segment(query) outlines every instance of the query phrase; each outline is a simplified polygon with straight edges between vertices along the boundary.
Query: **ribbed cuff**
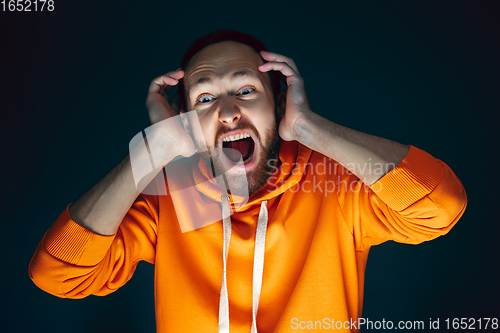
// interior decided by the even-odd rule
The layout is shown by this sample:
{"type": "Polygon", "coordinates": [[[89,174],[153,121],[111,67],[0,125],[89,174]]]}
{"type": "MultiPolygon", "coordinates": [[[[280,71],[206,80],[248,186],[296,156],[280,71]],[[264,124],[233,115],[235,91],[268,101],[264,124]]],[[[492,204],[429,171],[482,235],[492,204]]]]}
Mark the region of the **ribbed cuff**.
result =
{"type": "Polygon", "coordinates": [[[108,236],[96,234],[89,230],[81,226],[72,220],[69,214],[69,204],[56,220],[46,234],[43,245],[46,251],[53,256],[65,262],[79,266],[92,266],[96,265],[102,260],[109,249],[114,239],[115,235],[108,236]]]}
{"type": "Polygon", "coordinates": [[[430,193],[439,183],[444,175],[444,168],[439,161],[426,152],[410,145],[410,149],[404,159],[393,169],[372,185],[370,187],[385,204],[397,211],[403,210],[430,193]]]}

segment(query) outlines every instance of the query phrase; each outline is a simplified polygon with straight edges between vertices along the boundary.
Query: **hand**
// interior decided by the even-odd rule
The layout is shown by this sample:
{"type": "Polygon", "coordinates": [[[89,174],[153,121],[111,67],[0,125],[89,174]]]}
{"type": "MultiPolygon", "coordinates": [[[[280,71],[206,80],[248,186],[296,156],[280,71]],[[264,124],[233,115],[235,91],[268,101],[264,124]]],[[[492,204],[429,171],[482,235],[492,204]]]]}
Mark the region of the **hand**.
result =
{"type": "Polygon", "coordinates": [[[262,72],[273,70],[281,72],[286,78],[287,89],[286,94],[286,106],[284,115],[280,122],[279,129],[279,135],[283,140],[288,141],[297,140],[296,127],[297,121],[305,114],[311,112],[306,93],[303,80],[293,60],[282,55],[266,51],[261,51],[260,54],[264,60],[269,61],[264,64],[259,66],[259,70],[262,72]]]}
{"type": "Polygon", "coordinates": [[[171,72],[154,79],[151,83],[148,91],[148,95],[146,101],[146,105],[151,124],[154,124],[171,117],[175,116],[179,114],[179,110],[169,104],[167,100],[167,95],[172,86],[177,85],[179,81],[184,75],[184,70],[179,69],[171,72]]]}
{"type": "Polygon", "coordinates": [[[194,143],[190,134],[184,128],[180,116],[180,106],[177,104],[178,98],[177,94],[172,101],[172,105],[168,104],[167,97],[168,91],[174,86],[178,84],[180,79],[184,77],[184,71],[180,69],[170,72],[153,80],[150,85],[146,101],[146,105],[151,125],[151,134],[148,134],[148,143],[154,156],[161,156],[163,151],[167,149],[174,149],[175,156],[180,155],[187,157],[193,155],[196,151],[194,143]],[[171,119],[168,121],[164,120],[171,119]],[[155,147],[150,146],[155,145],[155,147]]]}

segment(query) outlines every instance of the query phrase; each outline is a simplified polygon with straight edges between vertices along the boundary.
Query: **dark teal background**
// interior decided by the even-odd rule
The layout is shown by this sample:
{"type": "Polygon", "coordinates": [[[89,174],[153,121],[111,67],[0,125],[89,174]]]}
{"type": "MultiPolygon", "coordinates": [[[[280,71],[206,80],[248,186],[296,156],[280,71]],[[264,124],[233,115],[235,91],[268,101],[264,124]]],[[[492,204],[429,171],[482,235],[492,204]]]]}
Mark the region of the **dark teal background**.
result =
{"type": "Polygon", "coordinates": [[[28,278],[28,264],[40,238],[65,207],[101,178],[127,154],[130,138],[149,125],[144,101],[151,79],[179,67],[183,52],[196,38],[218,28],[233,28],[251,34],[264,41],[270,50],[293,58],[304,78],[312,110],[345,126],[421,148],[447,163],[461,180],[467,192],[468,206],[462,218],[447,236],[416,246],[389,242],[371,249],[367,267],[363,317],[376,320],[435,320],[458,317],[500,317],[499,259],[498,176],[498,116],[500,109],[499,3],[495,1],[264,1],[199,2],[143,1],[55,1],[55,12],[0,13],[0,81],[2,196],[1,217],[1,294],[0,331],[5,332],[155,332],[153,280],[154,266],[140,263],[132,280],[115,293],[105,297],[92,296],[82,300],[59,299],[40,290],[28,278]]]}

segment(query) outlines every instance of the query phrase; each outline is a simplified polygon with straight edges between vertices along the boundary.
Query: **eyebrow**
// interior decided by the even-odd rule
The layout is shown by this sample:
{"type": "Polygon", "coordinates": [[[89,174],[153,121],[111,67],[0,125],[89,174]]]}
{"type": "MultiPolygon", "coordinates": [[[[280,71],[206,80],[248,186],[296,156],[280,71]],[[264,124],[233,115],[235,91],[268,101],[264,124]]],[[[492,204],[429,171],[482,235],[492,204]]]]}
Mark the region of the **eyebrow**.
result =
{"type": "MultiPolygon", "coordinates": [[[[252,77],[261,81],[259,77],[252,71],[246,70],[236,70],[231,76],[231,80],[235,79],[235,78],[248,76],[252,77]]],[[[190,91],[194,90],[197,86],[206,83],[211,83],[212,81],[210,77],[206,76],[202,77],[200,77],[192,86],[189,90],[190,91]]]]}

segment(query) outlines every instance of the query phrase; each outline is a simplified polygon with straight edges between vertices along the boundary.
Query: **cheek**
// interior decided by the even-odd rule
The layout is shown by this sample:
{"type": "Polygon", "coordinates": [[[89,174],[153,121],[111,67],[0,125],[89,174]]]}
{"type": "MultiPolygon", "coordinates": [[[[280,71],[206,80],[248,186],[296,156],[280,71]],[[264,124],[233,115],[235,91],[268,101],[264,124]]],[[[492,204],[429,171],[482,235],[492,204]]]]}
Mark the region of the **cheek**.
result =
{"type": "Polygon", "coordinates": [[[254,110],[251,114],[250,118],[254,125],[259,131],[261,135],[274,127],[275,127],[276,118],[275,116],[274,103],[266,100],[262,100],[253,107],[254,110]]]}
{"type": "Polygon", "coordinates": [[[194,133],[193,131],[193,135],[195,139],[195,143],[200,147],[202,147],[205,145],[211,147],[215,147],[215,142],[216,128],[214,125],[214,120],[209,117],[202,114],[198,114],[198,119],[200,126],[199,130],[194,133]]]}

